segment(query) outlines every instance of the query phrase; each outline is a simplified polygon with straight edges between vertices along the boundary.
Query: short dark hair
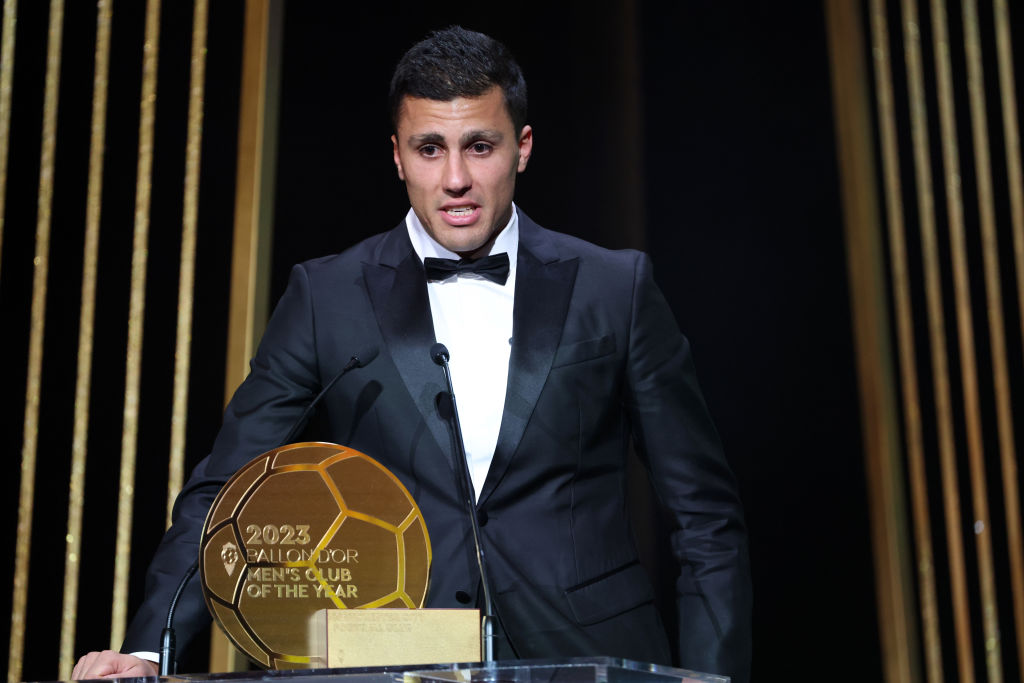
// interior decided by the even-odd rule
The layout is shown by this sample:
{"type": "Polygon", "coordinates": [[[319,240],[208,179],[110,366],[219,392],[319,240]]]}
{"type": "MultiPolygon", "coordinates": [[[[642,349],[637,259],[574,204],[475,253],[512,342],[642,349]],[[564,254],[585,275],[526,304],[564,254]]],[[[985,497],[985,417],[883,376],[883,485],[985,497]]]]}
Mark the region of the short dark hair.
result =
{"type": "Polygon", "coordinates": [[[441,101],[450,101],[459,97],[479,97],[495,86],[501,87],[506,106],[518,136],[526,124],[527,106],[527,88],[521,69],[508,49],[500,42],[484,34],[454,26],[445,29],[433,32],[410,48],[401,58],[392,77],[389,94],[389,102],[393,128],[397,131],[397,124],[404,97],[409,96],[441,101]]]}

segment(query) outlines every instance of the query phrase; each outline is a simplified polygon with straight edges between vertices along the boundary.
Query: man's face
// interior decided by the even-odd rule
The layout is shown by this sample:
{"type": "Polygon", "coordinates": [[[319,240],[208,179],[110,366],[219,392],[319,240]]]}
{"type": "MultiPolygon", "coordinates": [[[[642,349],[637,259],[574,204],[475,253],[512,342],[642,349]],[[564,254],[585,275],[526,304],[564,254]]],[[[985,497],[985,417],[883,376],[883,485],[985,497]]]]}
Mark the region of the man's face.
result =
{"type": "Polygon", "coordinates": [[[532,129],[526,125],[517,137],[500,88],[494,87],[482,96],[441,101],[405,96],[400,112],[396,135],[392,136],[394,160],[400,178],[405,181],[411,205],[427,232],[441,245],[465,258],[477,258],[488,254],[494,239],[510,218],[516,175],[525,170],[532,148],[532,129]]]}

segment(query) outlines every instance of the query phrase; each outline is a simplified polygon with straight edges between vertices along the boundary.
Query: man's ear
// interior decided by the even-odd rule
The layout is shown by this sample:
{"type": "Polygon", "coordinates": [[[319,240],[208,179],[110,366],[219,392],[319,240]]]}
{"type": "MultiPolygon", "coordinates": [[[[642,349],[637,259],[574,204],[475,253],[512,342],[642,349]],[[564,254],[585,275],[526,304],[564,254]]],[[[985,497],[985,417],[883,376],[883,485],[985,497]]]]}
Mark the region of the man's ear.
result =
{"type": "Polygon", "coordinates": [[[532,152],[533,137],[532,136],[532,128],[525,124],[519,136],[518,145],[519,157],[517,170],[521,173],[525,171],[532,152]]]}
{"type": "Polygon", "coordinates": [[[403,181],[405,181],[404,172],[399,152],[397,139],[396,135],[392,135],[391,140],[393,144],[393,158],[399,178],[403,181]]]}

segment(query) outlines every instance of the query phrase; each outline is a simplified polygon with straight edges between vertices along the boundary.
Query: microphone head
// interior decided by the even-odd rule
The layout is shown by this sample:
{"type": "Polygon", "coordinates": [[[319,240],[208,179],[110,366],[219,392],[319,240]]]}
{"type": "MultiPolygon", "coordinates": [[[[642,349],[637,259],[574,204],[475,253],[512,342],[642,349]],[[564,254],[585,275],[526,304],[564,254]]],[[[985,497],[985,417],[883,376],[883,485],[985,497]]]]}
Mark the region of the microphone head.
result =
{"type": "Polygon", "coordinates": [[[449,351],[445,345],[441,343],[436,343],[431,347],[430,354],[431,358],[436,364],[441,365],[445,364],[449,361],[450,357],[449,351]]]}
{"type": "Polygon", "coordinates": [[[379,348],[376,346],[371,346],[362,349],[352,357],[357,361],[355,367],[361,368],[366,366],[372,362],[376,358],[379,353],[379,348]]]}

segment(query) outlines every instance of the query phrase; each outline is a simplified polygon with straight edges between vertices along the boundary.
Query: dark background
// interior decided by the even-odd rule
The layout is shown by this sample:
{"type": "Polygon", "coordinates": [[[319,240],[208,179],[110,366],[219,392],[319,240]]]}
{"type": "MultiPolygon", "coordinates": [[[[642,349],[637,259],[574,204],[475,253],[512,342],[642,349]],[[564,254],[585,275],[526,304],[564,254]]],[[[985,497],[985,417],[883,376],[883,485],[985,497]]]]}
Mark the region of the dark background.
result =
{"type": "MultiPolygon", "coordinates": [[[[272,297],[279,298],[291,263],[340,250],[400,222],[409,204],[393,168],[386,97],[391,70],[404,50],[430,30],[455,23],[499,37],[520,60],[530,88],[535,153],[517,189],[517,204],[541,224],[612,247],[639,246],[653,254],[655,274],[693,347],[704,391],[739,483],[750,531],[754,586],[754,676],[772,681],[790,666],[804,679],[826,670],[831,680],[880,680],[881,668],[838,185],[824,17],[819,3],[696,0],[682,3],[558,2],[532,0],[509,6],[401,2],[363,6],[292,1],[285,11],[272,297]]],[[[55,679],[63,543],[74,380],[95,4],[68,3],[50,278],[40,452],[46,454],[38,474],[24,680],[55,679]]],[[[80,598],[78,651],[107,648],[114,521],[117,486],[144,4],[116,1],[100,262],[101,274],[87,486],[83,560],[88,568],[80,598]]],[[[163,9],[138,478],[129,612],[142,599],[143,573],[163,523],[176,297],[191,4],[164,2],[163,9]]],[[[190,468],[211,445],[221,411],[243,10],[241,2],[211,2],[193,353],[187,453],[190,468]]],[[[46,17],[46,3],[20,3],[10,168],[31,169],[9,177],[0,284],[0,306],[7,321],[28,329],[46,17]]],[[[25,367],[18,361],[3,368],[0,383],[8,388],[3,421],[11,466],[2,488],[3,547],[14,548],[25,367]]],[[[8,358],[27,358],[27,337],[9,335],[1,342],[8,358]]],[[[194,652],[188,668],[202,668],[206,653],[194,652]]],[[[0,594],[0,613],[9,607],[10,594],[0,594]]],[[[6,642],[8,622],[1,622],[0,642],[6,642]]]]}

